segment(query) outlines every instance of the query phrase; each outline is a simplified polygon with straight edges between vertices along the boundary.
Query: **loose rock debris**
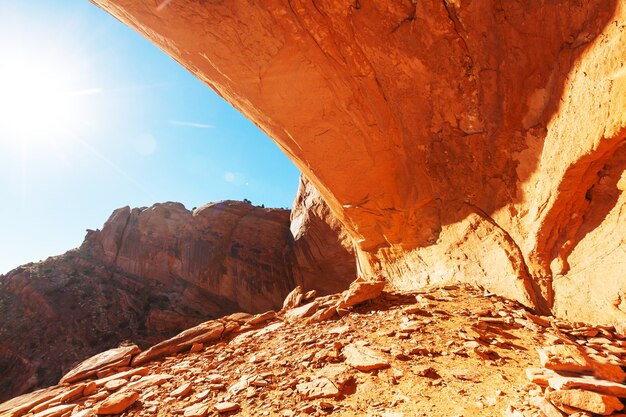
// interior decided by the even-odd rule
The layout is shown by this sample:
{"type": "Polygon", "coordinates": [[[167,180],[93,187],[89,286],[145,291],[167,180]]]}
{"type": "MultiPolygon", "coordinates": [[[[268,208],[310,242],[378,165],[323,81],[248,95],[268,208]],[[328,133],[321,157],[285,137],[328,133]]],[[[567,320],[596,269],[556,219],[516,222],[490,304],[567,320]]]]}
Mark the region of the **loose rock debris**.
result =
{"type": "Polygon", "coordinates": [[[516,303],[496,296],[483,297],[481,290],[465,285],[426,288],[410,293],[381,292],[383,286],[360,281],[342,294],[321,297],[296,289],[286,298],[284,310],[257,315],[235,314],[191,328],[142,352],[135,346],[120,347],[88,359],[67,374],[60,385],[25,395],[0,405],[1,417],[83,417],[114,414],[139,417],[180,415],[185,417],[228,416],[363,416],[379,417],[438,416],[578,417],[600,415],[622,416],[625,396],[626,337],[613,328],[572,323],[534,315],[516,303]]]}

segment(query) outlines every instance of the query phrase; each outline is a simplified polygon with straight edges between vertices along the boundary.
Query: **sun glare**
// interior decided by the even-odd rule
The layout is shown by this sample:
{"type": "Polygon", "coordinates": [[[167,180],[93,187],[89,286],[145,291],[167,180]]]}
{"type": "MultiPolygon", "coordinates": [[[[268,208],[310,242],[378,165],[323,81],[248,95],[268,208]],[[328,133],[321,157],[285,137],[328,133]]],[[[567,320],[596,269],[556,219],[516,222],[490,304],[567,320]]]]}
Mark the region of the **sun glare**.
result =
{"type": "Polygon", "coordinates": [[[31,142],[45,142],[55,140],[68,134],[81,117],[79,108],[73,104],[73,97],[77,94],[72,92],[70,82],[68,78],[69,68],[63,68],[62,62],[40,62],[30,61],[16,57],[16,59],[5,59],[0,64],[0,139],[16,140],[31,142]]]}

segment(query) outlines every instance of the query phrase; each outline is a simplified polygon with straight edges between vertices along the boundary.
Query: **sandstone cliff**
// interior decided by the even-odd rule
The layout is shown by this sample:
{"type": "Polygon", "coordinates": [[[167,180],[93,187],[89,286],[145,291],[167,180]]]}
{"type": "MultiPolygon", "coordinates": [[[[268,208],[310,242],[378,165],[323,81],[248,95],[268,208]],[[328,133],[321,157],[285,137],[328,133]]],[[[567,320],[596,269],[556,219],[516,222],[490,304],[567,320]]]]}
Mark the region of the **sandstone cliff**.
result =
{"type": "MultiPolygon", "coordinates": [[[[180,203],[164,203],[141,209],[120,208],[113,213],[101,231],[89,231],[81,247],[40,263],[21,266],[0,278],[0,401],[37,387],[56,383],[60,376],[79,361],[127,340],[146,347],[202,321],[239,311],[258,312],[280,308],[285,297],[296,285],[325,294],[346,288],[356,275],[355,257],[351,247],[345,248],[338,237],[339,227],[332,218],[315,217],[315,221],[300,222],[293,227],[297,234],[295,240],[290,230],[290,211],[260,208],[243,202],[226,201],[206,205],[190,212],[180,203]],[[316,257],[332,255],[332,265],[325,265],[328,260],[316,257]]],[[[306,200],[319,209],[318,215],[330,214],[312,188],[306,186],[307,196],[297,197],[295,210],[301,212],[297,202],[306,200]]]]}
{"type": "Polygon", "coordinates": [[[626,114],[626,3],[616,0],[531,2],[486,0],[398,1],[304,1],[300,0],[216,1],[91,0],[151,40],[225,98],[270,135],[319,190],[357,245],[360,269],[368,276],[382,276],[398,288],[414,288],[428,283],[458,280],[476,283],[542,311],[577,319],[609,324],[626,319],[626,280],[623,273],[626,232],[625,156],[626,114]]]}

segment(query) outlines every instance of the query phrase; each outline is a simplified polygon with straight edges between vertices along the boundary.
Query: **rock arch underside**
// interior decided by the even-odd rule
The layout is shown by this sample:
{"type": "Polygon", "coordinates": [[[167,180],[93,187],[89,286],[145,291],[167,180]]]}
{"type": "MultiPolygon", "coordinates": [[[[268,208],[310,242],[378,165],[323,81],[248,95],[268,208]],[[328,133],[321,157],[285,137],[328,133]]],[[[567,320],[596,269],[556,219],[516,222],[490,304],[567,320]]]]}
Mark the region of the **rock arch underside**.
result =
{"type": "Polygon", "coordinates": [[[314,184],[355,243],[361,275],[374,279],[381,277],[397,288],[414,288],[431,282],[469,281],[543,312],[588,322],[613,323],[626,320],[626,145],[626,3],[618,0],[556,0],[552,1],[492,0],[256,0],[91,0],[160,47],[264,130],[314,184]]]}

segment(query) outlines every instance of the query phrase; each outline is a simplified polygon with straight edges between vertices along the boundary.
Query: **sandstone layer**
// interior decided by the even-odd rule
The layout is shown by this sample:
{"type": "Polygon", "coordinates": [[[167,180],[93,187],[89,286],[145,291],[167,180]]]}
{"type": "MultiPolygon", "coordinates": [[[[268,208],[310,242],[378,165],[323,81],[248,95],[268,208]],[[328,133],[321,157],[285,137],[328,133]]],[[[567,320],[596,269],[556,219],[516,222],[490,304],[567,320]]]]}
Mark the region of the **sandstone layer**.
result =
{"type": "MultiPolygon", "coordinates": [[[[239,311],[254,313],[281,308],[284,297],[296,286],[323,295],[346,288],[356,275],[356,264],[352,246],[342,246],[336,219],[317,217],[291,225],[289,210],[260,208],[243,202],[226,201],[206,205],[190,212],[180,203],[165,203],[146,208],[120,208],[114,212],[101,230],[89,231],[81,247],[39,263],[21,266],[0,278],[0,400],[4,400],[33,388],[56,383],[62,374],[79,361],[125,341],[132,341],[142,347],[152,344],[206,320],[239,311]]],[[[330,214],[313,189],[303,183],[297,202],[307,200],[321,215],[330,214]]]]}
{"type": "Polygon", "coordinates": [[[429,283],[456,280],[473,282],[546,313],[551,312],[577,320],[610,323],[626,320],[626,283],[623,272],[626,232],[625,158],[626,112],[626,3],[616,0],[531,2],[484,0],[401,1],[325,0],[197,1],[91,0],[162,48],[267,132],[320,191],[357,246],[360,271],[371,278],[381,276],[399,288],[414,288],[429,283]]]}

